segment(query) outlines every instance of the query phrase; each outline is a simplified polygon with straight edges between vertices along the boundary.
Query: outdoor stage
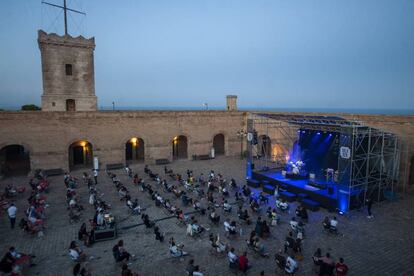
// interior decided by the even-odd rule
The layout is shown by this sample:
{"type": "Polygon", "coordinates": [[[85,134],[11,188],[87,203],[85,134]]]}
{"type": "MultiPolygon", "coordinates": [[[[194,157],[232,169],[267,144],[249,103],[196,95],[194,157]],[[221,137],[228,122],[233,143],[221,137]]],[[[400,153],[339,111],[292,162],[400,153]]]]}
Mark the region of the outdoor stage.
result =
{"type": "Polygon", "coordinates": [[[272,170],[268,171],[254,171],[252,176],[253,179],[261,181],[268,181],[269,184],[275,187],[279,185],[279,189],[286,190],[297,195],[302,194],[306,194],[307,198],[317,202],[323,207],[329,210],[335,210],[337,207],[337,198],[338,189],[336,183],[332,181],[320,180],[315,180],[311,181],[308,179],[295,179],[287,178],[283,176],[281,170],[272,170]]]}

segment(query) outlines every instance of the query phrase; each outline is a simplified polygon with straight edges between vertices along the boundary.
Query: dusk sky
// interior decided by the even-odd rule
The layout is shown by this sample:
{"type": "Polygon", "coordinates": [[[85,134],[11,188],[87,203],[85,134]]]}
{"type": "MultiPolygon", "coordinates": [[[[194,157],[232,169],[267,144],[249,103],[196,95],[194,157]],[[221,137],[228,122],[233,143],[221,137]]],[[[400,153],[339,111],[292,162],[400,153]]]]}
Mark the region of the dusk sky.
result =
{"type": "MultiPolygon", "coordinates": [[[[221,0],[124,0],[120,1],[86,0],[67,0],[69,7],[86,11],[86,16],[69,13],[69,33],[75,35],[94,36],[96,41],[95,58],[95,81],[99,107],[110,106],[113,100],[118,106],[151,107],[201,107],[204,102],[213,107],[224,107],[226,94],[238,94],[240,107],[265,108],[317,108],[414,109],[414,0],[221,0]]],[[[37,43],[37,29],[48,31],[63,34],[63,13],[58,9],[40,4],[41,0],[0,0],[0,108],[32,103],[40,105],[42,91],[40,53],[37,43]]],[[[64,0],[47,0],[52,3],[62,4],[64,0]]]]}

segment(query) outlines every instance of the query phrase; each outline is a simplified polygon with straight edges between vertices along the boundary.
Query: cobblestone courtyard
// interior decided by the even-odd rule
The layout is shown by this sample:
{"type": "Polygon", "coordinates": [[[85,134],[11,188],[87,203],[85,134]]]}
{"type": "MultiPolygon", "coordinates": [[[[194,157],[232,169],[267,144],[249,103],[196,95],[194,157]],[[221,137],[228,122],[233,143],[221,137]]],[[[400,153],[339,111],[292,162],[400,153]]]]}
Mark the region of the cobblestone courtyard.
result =
{"type": "MultiPolygon", "coordinates": [[[[238,255],[247,249],[249,259],[253,267],[246,275],[258,275],[263,269],[266,275],[277,275],[273,256],[283,245],[284,239],[290,228],[289,221],[293,214],[283,214],[280,225],[271,228],[271,236],[265,240],[266,249],[271,253],[272,258],[262,258],[246,248],[245,240],[253,229],[258,215],[253,215],[253,224],[249,226],[242,223],[243,235],[229,240],[224,238],[223,218],[237,218],[235,209],[230,215],[219,210],[221,221],[219,226],[212,226],[206,216],[197,215],[199,222],[210,229],[199,238],[187,237],[185,227],[178,225],[176,219],[164,220],[156,223],[166,235],[164,243],[155,240],[152,229],[146,229],[144,225],[122,231],[122,227],[142,222],[141,217],[129,215],[124,201],[120,201],[118,194],[110,179],[104,172],[100,172],[98,188],[99,192],[104,194],[103,199],[112,205],[112,212],[118,220],[119,238],[115,240],[99,242],[88,248],[83,248],[88,255],[95,257],[87,263],[93,275],[121,275],[121,267],[114,262],[111,250],[118,239],[123,239],[127,250],[138,257],[129,267],[143,275],[186,275],[185,268],[189,259],[194,258],[206,275],[231,275],[226,257],[213,255],[208,240],[208,233],[219,233],[221,238],[236,248],[238,255]],[[183,243],[190,256],[181,260],[170,257],[168,246],[168,239],[173,236],[178,243],[183,243]]],[[[333,216],[323,209],[317,212],[309,212],[309,222],[306,226],[306,234],[303,246],[304,259],[300,261],[297,275],[313,275],[313,263],[311,257],[316,248],[320,247],[323,253],[330,252],[336,262],[342,256],[350,269],[349,275],[414,275],[412,268],[414,261],[414,196],[406,195],[397,202],[386,202],[373,206],[374,219],[368,220],[365,212],[352,211],[349,215],[338,217],[341,236],[329,235],[323,231],[321,222],[326,215],[333,216]]],[[[43,237],[31,236],[18,229],[10,230],[8,218],[4,213],[1,218],[0,235],[0,246],[2,256],[12,244],[20,251],[35,254],[37,266],[25,270],[25,275],[70,275],[74,264],[68,256],[68,247],[70,242],[77,239],[77,233],[82,222],[93,218],[94,210],[88,203],[88,194],[87,187],[81,185],[77,192],[84,208],[80,223],[69,224],[65,198],[65,187],[62,176],[50,177],[50,192],[46,194],[48,203],[46,227],[43,237]]],[[[235,178],[238,184],[243,184],[245,165],[244,161],[237,158],[222,157],[215,160],[201,161],[177,161],[168,167],[183,175],[187,169],[193,170],[196,177],[202,172],[206,175],[212,169],[217,173],[223,174],[225,179],[235,178]]],[[[123,170],[114,171],[129,190],[133,199],[138,198],[141,206],[148,207],[146,212],[152,220],[167,216],[163,209],[156,207],[147,194],[140,191],[123,170]]],[[[6,183],[12,182],[16,187],[26,187],[26,192],[17,196],[16,203],[18,210],[18,220],[23,217],[29,195],[28,178],[8,178],[0,182],[2,189],[6,183]]],[[[181,207],[181,201],[172,194],[166,193],[144,174],[142,163],[130,167],[166,197],[181,207]]],[[[149,166],[154,171],[164,176],[163,166],[149,166]]],[[[81,180],[82,169],[72,174],[81,180]]],[[[186,207],[183,211],[192,211],[193,207],[186,207]]],[[[293,203],[293,211],[297,203],[293,203]]]]}

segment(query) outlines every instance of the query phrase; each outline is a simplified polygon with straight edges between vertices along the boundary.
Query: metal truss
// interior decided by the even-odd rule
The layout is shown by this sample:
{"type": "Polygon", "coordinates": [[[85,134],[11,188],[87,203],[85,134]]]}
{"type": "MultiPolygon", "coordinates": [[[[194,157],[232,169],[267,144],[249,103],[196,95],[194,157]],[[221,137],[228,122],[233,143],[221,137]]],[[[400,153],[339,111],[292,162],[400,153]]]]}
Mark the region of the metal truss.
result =
{"type": "Polygon", "coordinates": [[[248,143],[249,161],[254,164],[256,169],[267,168],[282,168],[286,163],[286,157],[293,145],[298,140],[297,132],[302,129],[335,132],[339,133],[339,148],[349,149],[349,158],[343,158],[339,153],[338,162],[338,190],[346,196],[348,209],[364,207],[367,198],[380,202],[390,194],[394,194],[394,184],[398,181],[399,161],[400,150],[397,136],[391,133],[365,125],[359,121],[348,120],[338,117],[312,116],[255,113],[250,115],[248,122],[248,129],[258,131],[258,137],[264,136],[273,137],[272,143],[276,150],[263,149],[264,145],[259,142],[256,147],[248,143]]]}

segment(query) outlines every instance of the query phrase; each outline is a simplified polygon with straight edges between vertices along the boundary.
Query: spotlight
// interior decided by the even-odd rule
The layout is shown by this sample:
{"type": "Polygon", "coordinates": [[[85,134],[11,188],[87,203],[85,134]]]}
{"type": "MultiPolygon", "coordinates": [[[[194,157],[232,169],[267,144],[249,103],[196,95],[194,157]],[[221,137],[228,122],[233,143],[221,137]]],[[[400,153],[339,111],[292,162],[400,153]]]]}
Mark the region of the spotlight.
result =
{"type": "Polygon", "coordinates": [[[320,135],[322,133],[318,132],[317,135],[320,135]]]}
{"type": "Polygon", "coordinates": [[[306,133],[305,129],[304,131],[303,129],[302,133],[306,133]]]}
{"type": "Polygon", "coordinates": [[[343,211],[339,211],[339,215],[344,215],[344,212],[343,211]]]}
{"type": "Polygon", "coordinates": [[[331,132],[330,134],[329,132],[329,136],[332,136],[331,132]]]}

